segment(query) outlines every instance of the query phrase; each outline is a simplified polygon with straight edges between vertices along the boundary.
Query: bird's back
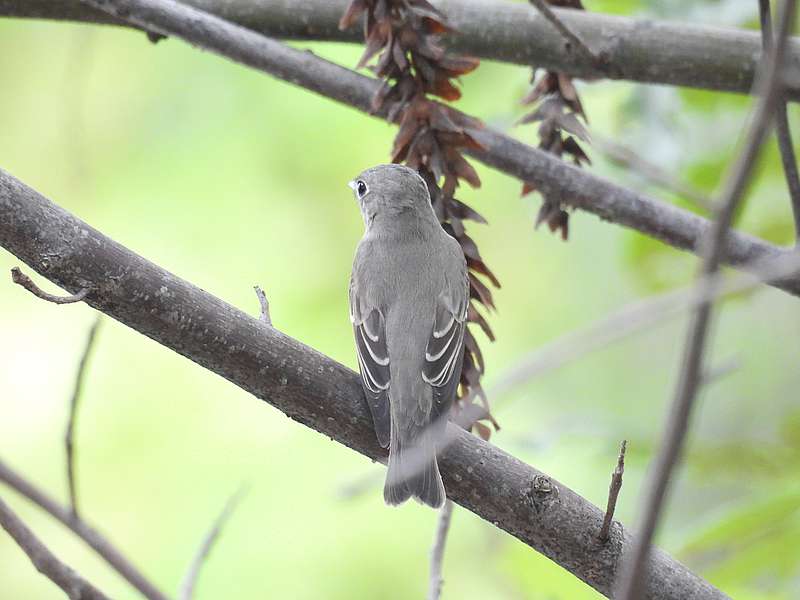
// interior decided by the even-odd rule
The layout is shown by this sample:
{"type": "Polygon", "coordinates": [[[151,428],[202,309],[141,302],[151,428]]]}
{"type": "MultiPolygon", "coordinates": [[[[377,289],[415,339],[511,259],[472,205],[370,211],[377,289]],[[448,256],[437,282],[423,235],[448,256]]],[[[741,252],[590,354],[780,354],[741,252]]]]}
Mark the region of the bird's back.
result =
{"type": "MultiPolygon", "coordinates": [[[[445,493],[436,459],[436,448],[442,435],[459,378],[463,324],[466,317],[467,291],[465,259],[459,244],[435,223],[427,228],[399,227],[395,230],[369,228],[357,249],[351,283],[351,300],[359,303],[356,312],[363,315],[375,310],[380,314],[385,334],[386,367],[388,374],[385,398],[389,405],[371,405],[379,439],[385,439],[385,425],[391,428],[389,472],[384,490],[385,500],[391,504],[400,504],[412,495],[432,506],[441,506],[445,493]],[[389,423],[383,420],[387,416],[382,407],[388,408],[389,423]]],[[[362,377],[367,362],[362,351],[362,377]]],[[[370,352],[366,338],[359,342],[370,352]]]]}

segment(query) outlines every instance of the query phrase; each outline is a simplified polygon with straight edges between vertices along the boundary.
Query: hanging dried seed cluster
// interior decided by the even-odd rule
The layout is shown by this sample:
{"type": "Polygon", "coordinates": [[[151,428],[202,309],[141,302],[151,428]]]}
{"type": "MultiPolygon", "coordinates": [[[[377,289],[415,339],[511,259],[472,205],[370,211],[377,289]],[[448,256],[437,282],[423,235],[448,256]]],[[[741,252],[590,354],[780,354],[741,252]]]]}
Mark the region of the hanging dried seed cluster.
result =
{"type": "MultiPolygon", "coordinates": [[[[462,153],[465,148],[481,148],[471,133],[482,126],[479,121],[469,118],[430,98],[429,94],[451,101],[459,98],[461,94],[453,79],[474,70],[480,62],[475,58],[452,55],[444,50],[440,38],[452,30],[442,13],[425,0],[351,0],[339,24],[342,29],[350,28],[363,14],[366,48],[358,64],[359,69],[377,57],[370,69],[384,82],[372,102],[373,112],[386,108],[389,119],[400,123],[392,151],[392,161],[405,163],[418,171],[429,187],[434,210],[445,230],[460,242],[469,268],[471,302],[468,321],[479,326],[493,342],[494,336],[488,324],[476,307],[479,303],[488,309],[494,309],[491,290],[477,275],[484,275],[496,288],[501,285],[485,264],[473,240],[466,234],[464,220],[487,223],[481,215],[454,197],[461,179],[474,187],[480,187],[480,180],[475,170],[465,159],[462,153]]],[[[465,349],[458,405],[461,409],[479,399],[487,419],[497,427],[488,410],[487,401],[480,382],[484,369],[483,356],[469,327],[465,334],[465,349]]],[[[489,438],[490,428],[477,421],[474,427],[482,437],[489,438]]]]}
{"type": "MultiPolygon", "coordinates": [[[[559,157],[567,154],[577,166],[591,162],[579,144],[578,139],[588,143],[589,137],[587,130],[577,117],[582,117],[584,122],[588,122],[576,89],[570,76],[560,72],[546,71],[537,79],[528,95],[522,100],[523,104],[538,104],[534,111],[521,119],[521,123],[539,122],[540,148],[559,157]]],[[[543,202],[536,219],[536,228],[544,221],[552,232],[560,231],[562,239],[567,240],[569,231],[569,215],[559,199],[542,192],[543,202]]],[[[552,6],[584,9],[580,0],[547,0],[552,6]]],[[[526,181],[523,185],[522,196],[534,191],[537,187],[532,183],[526,181]]]]}

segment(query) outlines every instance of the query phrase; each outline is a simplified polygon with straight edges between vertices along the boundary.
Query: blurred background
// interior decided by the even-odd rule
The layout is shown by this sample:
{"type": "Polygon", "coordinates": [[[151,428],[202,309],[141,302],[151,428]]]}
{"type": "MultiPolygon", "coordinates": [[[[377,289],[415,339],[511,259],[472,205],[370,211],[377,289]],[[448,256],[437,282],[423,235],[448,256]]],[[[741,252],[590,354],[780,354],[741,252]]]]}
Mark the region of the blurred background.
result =
{"type": "MultiPolygon", "coordinates": [[[[259,312],[253,284],[267,290],[275,327],[355,369],[347,307],[347,281],[362,222],[346,182],[364,168],[387,160],[395,128],[329,101],[170,39],[153,46],[140,32],[62,23],[0,20],[0,166],[117,241],[253,315],[259,312]]],[[[169,594],[175,591],[203,535],[230,495],[244,483],[250,490],[228,524],[201,575],[196,598],[421,598],[427,585],[428,560],[437,514],[418,505],[385,508],[380,489],[384,468],[287,419],[275,409],[133,331],[105,317],[87,373],[77,433],[78,498],[83,512],[169,594]]],[[[769,600],[800,598],[800,405],[798,401],[800,334],[797,299],[770,288],[727,299],[716,321],[710,362],[738,361],[738,368],[705,389],[698,406],[685,464],[675,483],[657,543],[736,599],[769,600]]],[[[691,282],[696,259],[587,214],[573,213],[569,243],[532,226],[540,198],[520,196],[520,183],[474,162],[484,186],[458,195],[490,221],[468,229],[504,287],[496,292],[495,344],[478,335],[486,358],[488,388],[525,354],[639,299],[691,282]]],[[[603,507],[620,439],[629,440],[628,460],[617,515],[627,526],[634,522],[639,490],[673,390],[686,321],[669,320],[490,399],[502,428],[491,440],[603,507]]],[[[11,284],[7,270],[21,262],[0,248],[0,451],[2,459],[66,502],[63,435],[76,366],[94,315],[86,305],[54,306],[11,284]]],[[[714,195],[736,149],[750,101],[742,96],[599,81],[579,87],[593,133],[620,143],[702,193],[714,195]]],[[[457,506],[444,564],[444,598],[594,599],[600,594],[514,539],[457,506]]],[[[529,69],[486,62],[464,80],[460,108],[530,143],[537,143],[535,126],[514,127],[531,77],[529,69]]],[[[771,138],[738,227],[779,244],[793,242],[789,204],[777,149],[771,138]]],[[[586,0],[588,10],[753,28],[757,25],[756,1],[586,0]]],[[[5,487],[0,493],[58,555],[115,599],[139,597],[71,534],[5,487]]],[[[4,533],[0,538],[0,599],[61,599],[61,592],[35,569],[4,533]]],[[[593,172],[688,208],[692,205],[605,159],[597,145],[588,148],[593,172]]],[[[297,44],[350,67],[356,64],[361,48],[331,44],[297,44]]],[[[796,107],[789,107],[792,123],[800,136],[796,107]]],[[[57,289],[35,276],[48,292],[57,289]]]]}

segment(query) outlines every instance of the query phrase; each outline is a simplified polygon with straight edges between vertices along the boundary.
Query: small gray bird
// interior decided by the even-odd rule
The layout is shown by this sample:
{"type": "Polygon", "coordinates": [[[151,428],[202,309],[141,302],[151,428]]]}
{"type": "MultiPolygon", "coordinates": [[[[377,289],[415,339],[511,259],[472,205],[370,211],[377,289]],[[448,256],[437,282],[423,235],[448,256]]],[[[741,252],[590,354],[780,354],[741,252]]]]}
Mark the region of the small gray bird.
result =
{"type": "Polygon", "coordinates": [[[427,185],[415,171],[403,165],[378,165],[365,171],[349,184],[354,191],[365,223],[365,233],[356,250],[350,284],[350,317],[353,325],[362,384],[372,415],[378,442],[391,450],[383,497],[389,505],[398,505],[412,496],[433,507],[441,507],[446,497],[436,458],[437,448],[443,437],[449,411],[456,394],[463,361],[463,340],[468,308],[469,288],[465,258],[458,242],[443,230],[432,208],[427,185]]]}

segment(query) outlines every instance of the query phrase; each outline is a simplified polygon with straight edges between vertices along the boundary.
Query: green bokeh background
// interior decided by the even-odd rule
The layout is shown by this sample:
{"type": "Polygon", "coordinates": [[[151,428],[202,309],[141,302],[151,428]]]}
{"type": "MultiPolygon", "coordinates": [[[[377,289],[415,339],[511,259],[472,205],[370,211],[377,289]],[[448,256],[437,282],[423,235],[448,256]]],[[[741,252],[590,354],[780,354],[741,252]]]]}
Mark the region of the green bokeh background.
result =
{"type": "MultiPolygon", "coordinates": [[[[395,129],[355,111],[170,39],[153,46],[142,34],[112,28],[0,20],[0,166],[132,250],[254,315],[258,308],[252,285],[265,287],[278,329],[355,368],[345,296],[352,255],[363,225],[345,182],[364,168],[387,159],[395,129]]],[[[422,598],[427,584],[427,562],[437,514],[420,506],[384,507],[380,490],[382,468],[291,420],[227,382],[106,317],[86,379],[77,437],[80,509],[167,593],[174,593],[199,542],[228,497],[243,484],[249,489],[204,568],[195,598],[422,598]]],[[[800,598],[800,406],[798,402],[800,331],[796,299],[767,288],[727,300],[716,322],[711,363],[736,360],[740,368],[707,388],[698,407],[686,463],[675,482],[658,543],[737,599],[800,598]]],[[[487,364],[487,388],[526,353],[609,314],[620,306],[691,281],[695,259],[587,214],[574,213],[569,244],[531,226],[540,200],[519,197],[519,182],[476,164],[484,185],[479,190],[463,189],[459,197],[488,217],[490,226],[471,225],[470,232],[504,287],[495,293],[498,311],[490,317],[498,342],[481,341],[487,364]]],[[[641,484],[674,384],[686,320],[674,319],[591,354],[493,400],[502,429],[492,441],[602,506],[620,439],[629,439],[630,451],[617,517],[632,525],[641,484]]],[[[3,459],[61,499],[66,499],[62,435],[77,360],[94,313],[84,305],[56,306],[41,302],[7,280],[0,285],[0,448],[3,459]]],[[[627,144],[648,160],[713,195],[736,148],[749,101],[744,97],[600,81],[580,88],[593,132],[627,144]]],[[[463,509],[456,510],[446,556],[444,598],[587,599],[601,597],[556,565],[463,509]]],[[[463,81],[464,97],[459,107],[533,144],[535,127],[512,128],[531,74],[524,68],[487,63],[463,81]]],[[[738,226],[778,243],[790,243],[793,231],[778,154],[772,139],[738,226]]],[[[60,557],[116,599],[138,595],[68,532],[13,493],[3,488],[0,493],[60,557]]],[[[597,1],[590,9],[753,27],[755,3],[597,1]]],[[[0,600],[49,599],[63,596],[3,533],[0,537],[0,600]]],[[[590,149],[594,172],[688,207],[590,149]]],[[[311,43],[314,51],[348,66],[356,64],[358,47],[311,43]]],[[[0,249],[0,274],[20,262],[0,249]]]]}

